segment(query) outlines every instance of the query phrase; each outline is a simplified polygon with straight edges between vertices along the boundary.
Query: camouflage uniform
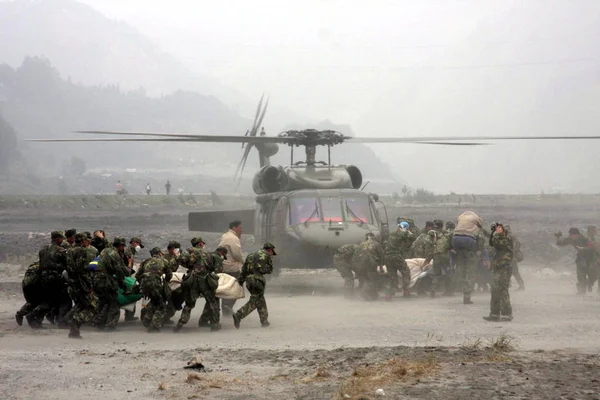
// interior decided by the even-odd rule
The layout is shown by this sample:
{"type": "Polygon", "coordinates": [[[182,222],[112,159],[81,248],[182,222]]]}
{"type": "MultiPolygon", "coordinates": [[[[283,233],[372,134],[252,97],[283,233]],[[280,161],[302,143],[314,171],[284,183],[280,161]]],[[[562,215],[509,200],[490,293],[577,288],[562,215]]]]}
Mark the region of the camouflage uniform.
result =
{"type": "Polygon", "coordinates": [[[93,320],[96,316],[95,301],[92,295],[92,279],[88,268],[89,264],[97,256],[97,250],[92,247],[93,251],[89,250],[87,244],[85,247],[81,245],[83,235],[77,234],[76,245],[67,251],[68,292],[75,305],[70,314],[70,320],[71,330],[68,337],[80,337],[79,329],[82,324],[93,320]]]}
{"type": "Polygon", "coordinates": [[[377,267],[383,265],[385,254],[383,247],[373,236],[368,236],[367,239],[358,245],[353,258],[353,266],[358,276],[358,278],[364,282],[365,286],[364,290],[362,294],[363,298],[368,301],[376,300],[378,298],[377,287],[377,281],[378,277],[377,272],[377,267]]]}
{"type": "MultiPolygon", "coordinates": [[[[202,313],[206,320],[210,314],[210,320],[211,328],[215,330],[220,329],[220,311],[218,301],[215,295],[216,289],[218,285],[218,277],[213,274],[213,268],[212,257],[201,248],[193,247],[191,253],[184,253],[180,259],[182,265],[188,269],[181,285],[182,295],[185,302],[180,318],[174,330],[176,333],[190,320],[191,312],[195,307],[197,299],[202,296],[206,301],[205,309],[202,313]]],[[[199,325],[202,321],[202,316],[199,322],[199,325]]]]}
{"type": "MultiPolygon", "coordinates": [[[[430,230],[428,231],[424,231],[420,234],[412,245],[411,250],[414,258],[421,258],[425,259],[425,266],[433,259],[436,241],[436,234],[434,230],[430,230]]],[[[424,277],[419,279],[416,284],[417,291],[421,295],[425,293],[432,285],[432,279],[428,274],[424,277]]]]}
{"type": "MultiPolygon", "coordinates": [[[[42,290],[40,279],[41,273],[39,262],[35,262],[29,266],[26,271],[22,281],[22,290],[26,302],[16,314],[15,317],[18,324],[20,327],[22,324],[23,318],[33,311],[41,302],[42,298],[41,294],[42,290]]],[[[34,328],[38,327],[34,322],[34,328]]]]}
{"type": "Polygon", "coordinates": [[[443,287],[444,289],[444,295],[453,295],[453,282],[452,280],[454,272],[450,257],[451,243],[453,232],[451,229],[446,231],[440,236],[439,236],[434,249],[433,256],[433,270],[434,272],[431,296],[434,297],[436,292],[443,287]]]}
{"type": "MultiPolygon", "coordinates": [[[[216,296],[216,287],[214,291],[210,290],[204,296],[206,302],[198,324],[201,327],[205,327],[209,326],[215,330],[220,328],[220,313],[219,300],[216,296]]],[[[215,274],[223,272],[223,258],[216,252],[207,253],[207,270],[215,274]]]]}
{"type": "MultiPolygon", "coordinates": [[[[98,298],[98,306],[97,311],[96,326],[101,329],[105,327],[112,330],[116,327],[120,317],[120,310],[118,302],[118,291],[119,287],[126,291],[124,280],[127,275],[126,267],[123,262],[123,255],[116,249],[111,247],[105,249],[100,253],[97,270],[94,275],[94,290],[98,298]]],[[[126,244],[123,238],[121,243],[126,244]]]]}
{"type": "Polygon", "coordinates": [[[151,250],[151,257],[143,262],[140,267],[135,276],[136,279],[140,284],[141,291],[145,297],[150,299],[150,303],[146,306],[142,324],[150,331],[158,331],[162,328],[166,310],[167,301],[170,295],[169,283],[172,277],[172,272],[169,266],[160,256],[161,251],[158,247],[151,250]]]}
{"type": "Polygon", "coordinates": [[[471,294],[474,288],[477,270],[481,255],[483,254],[485,238],[480,228],[474,237],[453,234],[451,241],[451,246],[452,250],[455,255],[458,278],[462,282],[463,298],[463,304],[472,304],[471,298],[471,294]]]}
{"type": "MultiPolygon", "coordinates": [[[[523,254],[521,250],[521,244],[519,240],[515,236],[511,234],[513,241],[513,260],[511,264],[512,275],[516,280],[519,285],[518,290],[524,290],[525,288],[524,281],[520,274],[518,263],[523,260],[523,254]]],[[[508,233],[510,234],[510,230],[508,233]]]]}
{"type": "Polygon", "coordinates": [[[398,272],[401,273],[404,296],[408,296],[409,294],[411,276],[410,271],[405,261],[410,253],[412,244],[415,239],[413,235],[409,230],[398,229],[391,233],[387,242],[385,249],[385,261],[389,277],[389,281],[386,290],[386,294],[389,298],[394,295],[398,286],[398,272]]]}
{"type": "MultiPolygon", "coordinates": [[[[597,234],[597,228],[594,226],[588,226],[587,237],[590,243],[588,244],[593,252],[591,258],[589,270],[588,291],[592,291],[593,284],[598,280],[600,273],[600,244],[597,240],[596,236],[597,234]]],[[[599,283],[598,291],[600,292],[600,285],[599,283]]]]}
{"type": "Polygon", "coordinates": [[[492,270],[493,276],[491,292],[490,314],[489,318],[494,319],[504,317],[512,319],[512,308],[510,303],[509,288],[511,273],[511,265],[513,261],[513,240],[510,234],[494,232],[490,239],[490,246],[494,248],[495,252],[492,270]]]}
{"type": "Polygon", "coordinates": [[[344,281],[345,293],[346,297],[351,297],[354,289],[355,279],[352,267],[352,260],[357,247],[355,244],[347,244],[338,248],[334,254],[333,261],[335,267],[340,274],[344,281]]]}
{"type": "Polygon", "coordinates": [[[237,329],[240,321],[256,309],[258,312],[261,324],[264,326],[269,326],[267,304],[264,296],[266,285],[266,280],[264,275],[273,273],[273,257],[267,250],[268,248],[273,249],[274,255],[274,247],[270,243],[266,243],[263,248],[247,256],[238,279],[239,284],[246,283],[246,287],[250,293],[250,298],[246,304],[239,309],[233,315],[234,323],[237,329]]]}
{"type": "Polygon", "coordinates": [[[584,236],[580,234],[578,230],[577,231],[578,235],[573,237],[570,236],[565,238],[557,237],[557,246],[563,246],[572,245],[577,251],[576,261],[577,275],[577,287],[579,295],[585,293],[590,281],[594,279],[595,272],[592,265],[594,257],[594,252],[592,247],[591,249],[589,240],[584,236]]]}
{"type": "Polygon", "coordinates": [[[61,325],[66,325],[65,317],[71,306],[71,301],[68,296],[66,284],[62,274],[66,267],[66,250],[54,240],[59,237],[62,237],[62,233],[52,232],[53,242],[43,247],[39,252],[40,266],[40,282],[42,290],[42,301],[31,313],[27,315],[27,320],[32,327],[40,327],[44,316],[54,308],[60,308],[59,316],[61,325]]]}

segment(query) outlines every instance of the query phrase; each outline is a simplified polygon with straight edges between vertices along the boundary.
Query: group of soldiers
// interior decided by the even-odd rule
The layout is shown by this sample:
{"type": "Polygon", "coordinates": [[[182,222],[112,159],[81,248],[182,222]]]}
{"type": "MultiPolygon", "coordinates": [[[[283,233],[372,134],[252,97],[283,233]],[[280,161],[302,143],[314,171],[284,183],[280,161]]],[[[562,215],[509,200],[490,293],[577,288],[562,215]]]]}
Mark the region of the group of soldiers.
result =
{"type": "Polygon", "coordinates": [[[502,314],[506,320],[513,319],[507,292],[512,275],[519,283],[519,290],[524,290],[524,282],[519,273],[518,264],[524,258],[520,248],[520,242],[511,234],[509,225],[494,224],[489,232],[481,227],[471,236],[455,235],[456,223],[449,221],[445,223],[441,220],[427,221],[423,230],[416,227],[413,218],[400,217],[397,221],[397,229],[391,233],[384,243],[380,243],[372,233],[368,233],[365,240],[359,244],[347,244],[338,249],[334,255],[334,264],[344,280],[347,296],[352,296],[355,285],[355,279],[358,279],[361,296],[368,301],[377,300],[380,289],[384,291],[386,300],[390,300],[401,287],[404,297],[411,297],[411,272],[405,260],[415,258],[424,259],[423,265],[428,268],[415,285],[417,293],[421,295],[428,293],[433,298],[440,292],[447,296],[452,296],[457,289],[463,289],[463,304],[472,304],[471,296],[476,284],[484,288],[491,284],[493,303],[506,303],[501,314],[493,305],[492,320],[499,319],[502,314]]]}
{"type": "MultiPolygon", "coordinates": [[[[65,232],[55,231],[51,233],[51,243],[43,246],[39,253],[39,260],[28,267],[22,282],[23,293],[27,303],[14,315],[19,326],[25,318],[31,328],[40,329],[45,317],[60,328],[70,329],[69,338],[81,338],[80,325],[87,323],[95,325],[99,330],[114,331],[120,319],[119,288],[123,296],[140,295],[150,300],[141,313],[143,326],[150,332],[159,332],[164,324],[175,323],[171,318],[181,309],[181,316],[172,331],[177,332],[189,321],[191,312],[199,297],[204,297],[206,303],[198,324],[215,331],[220,329],[220,306],[216,294],[223,263],[227,258],[228,250],[221,246],[212,251],[206,251],[204,239],[195,236],[191,241],[191,247],[182,253],[180,242],[169,241],[166,252],[159,247],[150,249],[150,258],[145,259],[135,271],[134,257],[144,246],[138,237],[131,238],[128,245],[125,238],[115,237],[112,243],[108,241],[103,231],[77,233],[75,229],[70,229],[65,232]],[[180,267],[185,270],[180,287],[172,292],[169,285],[173,275],[180,267]]],[[[266,281],[264,275],[272,273],[275,248],[271,243],[265,243],[261,249],[247,256],[237,280],[240,285],[245,283],[250,295],[249,302],[233,314],[234,327],[239,328],[241,320],[257,308],[264,327],[269,325],[264,293],[266,281]]],[[[138,319],[133,312],[126,312],[125,321],[134,321],[138,319]]]]}

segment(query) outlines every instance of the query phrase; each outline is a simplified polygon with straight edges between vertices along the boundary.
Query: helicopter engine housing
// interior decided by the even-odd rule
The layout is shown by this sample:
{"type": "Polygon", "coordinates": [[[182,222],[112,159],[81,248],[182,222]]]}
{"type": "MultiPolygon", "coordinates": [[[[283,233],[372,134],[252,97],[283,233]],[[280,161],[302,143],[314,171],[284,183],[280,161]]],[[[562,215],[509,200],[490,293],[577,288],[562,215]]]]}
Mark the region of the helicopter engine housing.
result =
{"type": "Polygon", "coordinates": [[[269,165],[260,169],[258,173],[254,176],[253,185],[254,192],[258,195],[284,191],[307,189],[360,189],[362,182],[362,173],[357,167],[352,165],[346,166],[279,166],[277,167],[269,165]]]}

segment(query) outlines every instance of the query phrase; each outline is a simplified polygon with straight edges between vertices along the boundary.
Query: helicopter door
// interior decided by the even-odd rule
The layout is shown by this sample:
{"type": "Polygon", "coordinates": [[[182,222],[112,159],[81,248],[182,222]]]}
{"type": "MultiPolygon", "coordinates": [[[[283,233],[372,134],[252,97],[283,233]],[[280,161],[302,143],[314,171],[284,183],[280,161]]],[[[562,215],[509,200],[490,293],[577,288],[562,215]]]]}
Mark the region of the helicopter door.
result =
{"type": "Polygon", "coordinates": [[[380,201],[375,202],[376,207],[375,212],[379,223],[381,235],[381,241],[384,242],[388,240],[389,234],[389,227],[387,210],[384,203],[380,201]],[[383,215],[386,219],[381,219],[383,215]]]}
{"type": "Polygon", "coordinates": [[[269,218],[269,234],[270,238],[277,238],[284,234],[286,223],[286,218],[288,213],[287,204],[287,200],[284,196],[271,206],[269,218]]]}

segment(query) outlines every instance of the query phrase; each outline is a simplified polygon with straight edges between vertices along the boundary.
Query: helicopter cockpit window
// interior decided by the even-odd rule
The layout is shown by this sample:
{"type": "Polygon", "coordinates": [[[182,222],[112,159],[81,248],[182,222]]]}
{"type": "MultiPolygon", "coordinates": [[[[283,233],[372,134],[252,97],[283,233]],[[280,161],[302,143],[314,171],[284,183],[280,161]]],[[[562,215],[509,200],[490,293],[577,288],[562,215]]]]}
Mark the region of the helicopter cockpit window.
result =
{"type": "Polygon", "coordinates": [[[369,224],[373,223],[373,218],[368,198],[366,197],[345,197],[346,215],[347,221],[369,223],[369,224]]]}
{"type": "Polygon", "coordinates": [[[296,225],[303,223],[310,222],[320,222],[320,212],[318,206],[318,202],[316,198],[290,198],[290,208],[289,223],[291,226],[296,225]]]}
{"type": "Polygon", "coordinates": [[[341,222],[344,220],[342,212],[341,201],[340,197],[320,197],[323,215],[323,221],[328,222],[341,222]]]}

